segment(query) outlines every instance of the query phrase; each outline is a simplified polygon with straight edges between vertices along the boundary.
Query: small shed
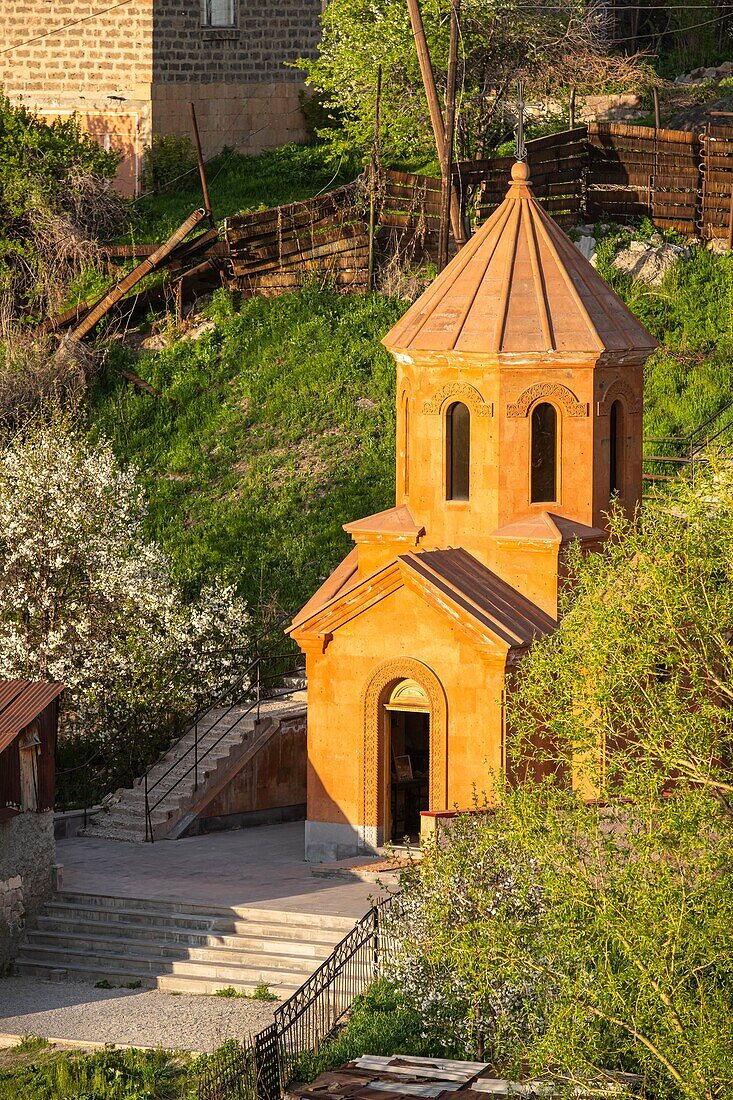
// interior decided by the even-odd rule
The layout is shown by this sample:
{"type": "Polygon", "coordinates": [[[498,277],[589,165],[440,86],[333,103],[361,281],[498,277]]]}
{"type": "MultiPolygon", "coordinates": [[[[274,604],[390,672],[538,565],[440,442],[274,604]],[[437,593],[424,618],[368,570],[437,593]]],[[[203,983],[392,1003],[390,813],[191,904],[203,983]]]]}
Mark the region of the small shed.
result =
{"type": "Polygon", "coordinates": [[[395,1055],[387,1057],[365,1055],[334,1070],[324,1073],[311,1084],[290,1086],[285,1100],[418,1100],[482,1100],[482,1096],[547,1099],[567,1095],[570,1089],[576,1100],[632,1096],[641,1079],[633,1075],[615,1072],[605,1073],[585,1088],[576,1082],[533,1079],[512,1081],[495,1077],[488,1063],[404,1055],[395,1055]]]}
{"type": "Polygon", "coordinates": [[[40,813],[53,810],[55,791],[55,757],[60,696],[63,691],[63,684],[14,680],[0,682],[0,822],[4,822],[23,811],[40,813]]]}
{"type": "Polygon", "coordinates": [[[23,935],[28,919],[32,920],[53,890],[55,859],[53,816],[55,788],[55,760],[60,700],[64,687],[59,683],[14,680],[0,682],[0,973],[11,960],[23,935]]]}

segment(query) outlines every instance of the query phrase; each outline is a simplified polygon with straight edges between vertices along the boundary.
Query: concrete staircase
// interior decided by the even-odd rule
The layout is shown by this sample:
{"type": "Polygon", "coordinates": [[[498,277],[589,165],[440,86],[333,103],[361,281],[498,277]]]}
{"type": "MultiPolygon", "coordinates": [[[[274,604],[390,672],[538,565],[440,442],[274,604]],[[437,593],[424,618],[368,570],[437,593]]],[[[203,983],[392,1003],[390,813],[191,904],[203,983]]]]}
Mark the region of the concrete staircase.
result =
{"type": "MultiPolygon", "coordinates": [[[[148,772],[148,787],[154,840],[174,837],[176,824],[189,814],[193,805],[227,774],[244,753],[252,752],[276,722],[304,713],[307,695],[302,678],[292,676],[286,678],[283,688],[273,697],[262,701],[259,706],[259,718],[256,704],[246,703],[228,707],[213,707],[199,719],[198,729],[190,728],[148,772]],[[198,735],[198,786],[195,782],[194,747],[198,735]]],[[[145,797],[144,776],[127,789],[120,789],[104,800],[101,810],[79,835],[142,843],[145,839],[145,797]]]]}
{"type": "Polygon", "coordinates": [[[17,973],[55,980],[70,979],[87,982],[107,981],[114,986],[137,985],[174,992],[208,994],[230,986],[249,994],[262,982],[280,999],[289,996],[308,978],[355,923],[350,918],[247,908],[221,908],[63,892],[46,905],[14,964],[17,973]]]}

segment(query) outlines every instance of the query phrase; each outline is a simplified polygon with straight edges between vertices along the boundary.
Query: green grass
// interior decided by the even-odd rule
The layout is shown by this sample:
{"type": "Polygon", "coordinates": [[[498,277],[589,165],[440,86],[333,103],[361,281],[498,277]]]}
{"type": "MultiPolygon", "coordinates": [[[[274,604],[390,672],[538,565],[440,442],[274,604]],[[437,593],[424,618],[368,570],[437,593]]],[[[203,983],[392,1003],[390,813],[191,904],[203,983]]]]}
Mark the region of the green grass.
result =
{"type": "Polygon", "coordinates": [[[16,1047],[0,1052],[0,1100],[195,1100],[198,1060],[188,1054],[163,1051],[119,1050],[108,1048],[89,1054],[57,1050],[42,1039],[26,1038],[16,1047]]]}
{"type": "Polygon", "coordinates": [[[236,586],[254,608],[275,600],[284,611],[297,609],[351,546],[341,524],[394,504],[394,362],[378,341],[404,311],[404,305],[377,295],[350,297],[312,287],[278,299],[251,299],[238,308],[226,293],[218,293],[210,310],[217,328],[195,340],[179,340],[159,353],[145,353],[138,358],[116,346],[109,348],[107,369],[91,394],[93,429],[110,436],[121,459],[136,463],[149,493],[149,531],[172,556],[176,576],[191,592],[217,576],[236,586]],[[165,394],[162,400],[138,392],[116,374],[115,367],[131,368],[165,394]]]}
{"type": "Polygon", "coordinates": [[[268,985],[264,982],[259,982],[251,994],[243,990],[238,990],[233,986],[223,987],[215,991],[214,995],[223,998],[251,999],[263,1002],[273,1002],[278,1000],[277,996],[271,992],[268,985]]]}
{"type": "MultiPolygon", "coordinates": [[[[334,164],[322,146],[290,144],[255,156],[249,156],[225,150],[207,165],[212,210],[218,222],[235,214],[309,198],[321,190],[329,190],[353,179],[359,171],[358,165],[345,162],[334,164]]],[[[135,215],[128,238],[139,242],[165,240],[194,209],[203,206],[198,171],[194,170],[159,194],[138,200],[132,207],[135,215]]]]}
{"type": "MultiPolygon", "coordinates": [[[[689,260],[675,263],[660,287],[650,287],[616,271],[610,262],[622,238],[618,229],[610,226],[600,245],[598,269],[659,341],[660,347],[647,363],[645,378],[645,433],[649,436],[686,436],[733,398],[733,254],[717,255],[704,248],[693,246],[689,260]]],[[[648,236],[650,228],[647,224],[637,236],[648,236]]]]}

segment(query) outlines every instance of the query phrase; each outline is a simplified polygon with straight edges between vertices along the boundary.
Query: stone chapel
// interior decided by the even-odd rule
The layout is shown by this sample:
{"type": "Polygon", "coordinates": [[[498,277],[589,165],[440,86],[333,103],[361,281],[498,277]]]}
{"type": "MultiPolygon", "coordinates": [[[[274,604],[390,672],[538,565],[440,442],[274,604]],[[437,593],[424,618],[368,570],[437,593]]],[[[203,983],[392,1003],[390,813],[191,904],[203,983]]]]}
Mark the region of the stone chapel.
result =
{"type": "Polygon", "coordinates": [[[505,767],[504,701],[509,670],[535,640],[556,629],[565,550],[573,539],[589,552],[600,546],[612,497],[631,512],[641,500],[643,367],[656,342],[534,198],[526,163],[516,162],[506,199],[383,340],[397,365],[396,507],[344,525],[356,546],[299,613],[289,629],[308,659],[308,798],[305,857],[316,862],[350,857],[420,833],[421,813],[471,807],[474,789],[487,790],[491,773],[505,767]]]}

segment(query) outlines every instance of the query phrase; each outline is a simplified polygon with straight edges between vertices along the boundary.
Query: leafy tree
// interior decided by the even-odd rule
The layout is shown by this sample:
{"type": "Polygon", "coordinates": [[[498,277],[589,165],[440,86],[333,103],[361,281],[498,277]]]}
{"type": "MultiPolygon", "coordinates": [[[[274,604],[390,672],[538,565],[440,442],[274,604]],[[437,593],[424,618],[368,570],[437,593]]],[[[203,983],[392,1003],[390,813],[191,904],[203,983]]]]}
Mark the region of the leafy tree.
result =
{"type": "Polygon", "coordinates": [[[575,553],[561,627],[524,658],[508,701],[513,779],[492,777],[494,805],[460,817],[405,876],[393,977],[414,1006],[443,1005],[435,1043],[447,1047],[457,1034],[464,1055],[485,1053],[502,1073],[532,1072],[572,1081],[602,1080],[607,1070],[638,1074],[634,1095],[709,1100],[732,1096],[733,1066],[733,813],[731,782],[731,650],[733,635],[733,467],[712,455],[709,462],[631,524],[615,514],[606,551],[583,559],[575,553]],[[450,1021],[466,1019],[462,1032],[450,1021]]]}
{"type": "MultiPolygon", "coordinates": [[[[613,78],[625,84],[645,78],[635,59],[609,57],[599,8],[574,0],[562,0],[552,5],[512,0],[463,0],[461,14],[458,134],[459,156],[483,156],[493,128],[499,123],[506,92],[519,76],[525,76],[542,94],[566,82],[591,85],[613,78]]],[[[424,155],[434,157],[434,146],[408,11],[404,0],[331,0],[323,14],[323,38],[318,58],[299,62],[313,88],[323,96],[325,106],[332,112],[333,125],[319,129],[319,135],[330,142],[337,154],[368,149],[373,135],[377,70],[380,64],[383,70],[382,112],[384,149],[390,155],[413,157],[424,155]]],[[[423,0],[421,7],[438,86],[445,87],[449,36],[450,0],[423,0]]]]}
{"type": "MultiPolygon", "coordinates": [[[[231,589],[206,588],[196,603],[186,604],[170,578],[168,561],[160,550],[142,536],[145,506],[134,469],[121,470],[106,440],[89,445],[78,422],[56,413],[48,424],[37,419],[0,456],[0,675],[6,677],[51,678],[67,685],[63,715],[63,734],[115,747],[115,735],[132,715],[151,713],[159,719],[174,710],[189,710],[197,696],[233,678],[248,640],[249,619],[244,606],[231,589]]],[[[124,751],[145,751],[145,745],[121,746],[124,751]]]]}

